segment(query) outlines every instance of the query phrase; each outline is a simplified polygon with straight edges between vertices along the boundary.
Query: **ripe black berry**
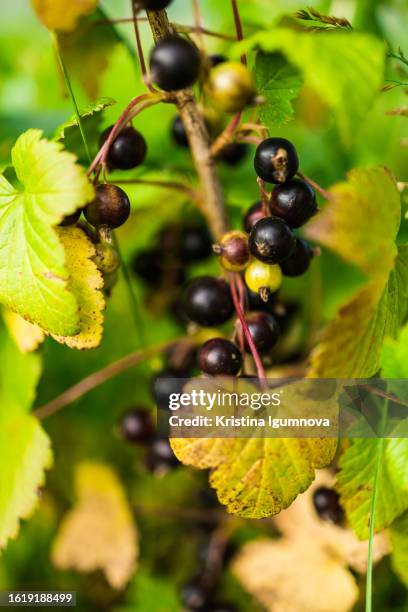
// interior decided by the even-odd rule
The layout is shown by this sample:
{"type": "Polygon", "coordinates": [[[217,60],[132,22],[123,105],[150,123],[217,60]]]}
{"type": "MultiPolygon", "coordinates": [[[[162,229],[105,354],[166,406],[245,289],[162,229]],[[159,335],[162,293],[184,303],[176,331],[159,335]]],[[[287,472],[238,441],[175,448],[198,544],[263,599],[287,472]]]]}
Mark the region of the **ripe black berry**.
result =
{"type": "Polygon", "coordinates": [[[84,208],[84,213],[87,220],[93,227],[106,226],[112,228],[116,228],[124,224],[130,214],[131,208],[129,199],[125,192],[120,188],[112,184],[100,184],[96,186],[95,195],[95,199],[84,208]]]}
{"type": "Polygon", "coordinates": [[[180,254],[182,262],[189,263],[204,260],[212,253],[212,244],[211,237],[206,226],[196,226],[192,225],[184,228],[182,231],[180,238],[180,254]]]}
{"type": "Polygon", "coordinates": [[[144,409],[132,408],[123,415],[120,422],[120,433],[124,439],[132,443],[148,443],[154,438],[155,429],[150,412],[144,409]]]}
{"type": "Polygon", "coordinates": [[[221,54],[213,54],[208,57],[211,67],[214,67],[222,63],[227,62],[227,58],[223,55],[221,54]]]}
{"type": "Polygon", "coordinates": [[[185,39],[177,36],[170,36],[157,43],[150,56],[150,67],[152,80],[160,86],[163,90],[168,91],[179,90],[193,85],[199,76],[200,68],[200,53],[196,46],[185,39]]]}
{"type": "Polygon", "coordinates": [[[237,230],[233,230],[223,235],[220,241],[220,243],[213,246],[213,250],[219,257],[220,264],[226,269],[230,271],[241,271],[248,265],[250,257],[248,242],[248,236],[243,232],[237,230]]]}
{"type": "Polygon", "coordinates": [[[150,285],[154,285],[160,282],[163,276],[163,264],[161,252],[157,249],[151,249],[149,250],[144,250],[137,253],[131,263],[131,268],[134,274],[150,285]]]}
{"type": "Polygon", "coordinates": [[[199,350],[198,355],[198,364],[201,370],[205,373],[213,376],[218,375],[236,375],[242,367],[242,356],[237,346],[228,340],[221,338],[214,338],[204,343],[199,350]]]}
{"type": "Polygon", "coordinates": [[[258,259],[263,262],[271,264],[278,264],[291,255],[295,248],[296,243],[295,238],[289,226],[282,219],[275,217],[266,217],[258,221],[251,230],[249,238],[249,246],[252,254],[258,259]]]}
{"type": "Polygon", "coordinates": [[[59,225],[63,227],[74,225],[76,224],[80,217],[83,209],[79,209],[70,215],[65,216],[59,225]]]}
{"type": "MultiPolygon", "coordinates": [[[[274,317],[270,314],[266,312],[254,312],[248,314],[246,320],[253,341],[257,349],[261,354],[272,349],[278,341],[280,333],[279,327],[274,317]]],[[[246,352],[250,352],[250,349],[246,342],[245,347],[246,352]]]]}
{"type": "Polygon", "coordinates": [[[256,92],[251,73],[245,66],[238,62],[229,61],[220,63],[211,70],[207,86],[207,90],[210,97],[215,106],[226,113],[234,113],[243,110],[245,106],[252,103],[256,96],[256,92]]]}
{"type": "Polygon", "coordinates": [[[152,442],[145,459],[145,464],[148,470],[158,475],[161,475],[167,472],[174,467],[178,466],[179,462],[173,451],[167,438],[157,438],[152,442]]]}
{"type": "Polygon", "coordinates": [[[343,520],[344,514],[343,510],[340,504],[340,499],[338,493],[333,489],[326,487],[320,487],[313,493],[313,501],[315,509],[320,518],[337,524],[341,524],[343,520]]]}
{"type": "Polygon", "coordinates": [[[192,280],[187,288],[184,298],[184,306],[187,316],[193,321],[202,326],[215,326],[223,324],[232,316],[234,309],[230,289],[227,283],[222,279],[209,276],[203,276],[192,280]]]}
{"type": "Polygon", "coordinates": [[[142,8],[146,10],[151,10],[153,11],[162,10],[168,7],[172,1],[173,0],[139,0],[139,3],[142,8]]]}
{"type": "Polygon", "coordinates": [[[248,151],[248,147],[246,143],[229,143],[222,151],[220,157],[222,161],[231,166],[235,166],[239,164],[243,160],[246,155],[248,151]]]}
{"type": "Polygon", "coordinates": [[[169,405],[169,396],[173,393],[181,393],[183,385],[183,380],[180,376],[180,373],[171,369],[164,369],[153,378],[151,385],[151,391],[156,404],[160,408],[166,409],[169,405]]]}
{"type": "Polygon", "coordinates": [[[258,220],[265,217],[263,210],[262,202],[258,201],[253,204],[247,211],[243,219],[243,226],[246,232],[249,234],[252,228],[258,220]]]}
{"type": "Polygon", "coordinates": [[[305,181],[298,179],[294,179],[284,184],[278,185],[273,191],[271,201],[271,210],[272,214],[283,219],[293,228],[298,228],[307,222],[317,211],[317,206],[315,194],[313,190],[305,181]]]}
{"type": "MultiPolygon", "coordinates": [[[[109,148],[107,159],[108,166],[112,169],[120,169],[125,170],[133,168],[142,164],[145,158],[147,150],[146,142],[141,133],[130,126],[123,129],[113,141],[109,148]]],[[[102,146],[109,136],[113,126],[110,126],[102,133],[100,141],[100,146],[102,146]]]]}
{"type": "Polygon", "coordinates": [[[294,145],[286,139],[277,137],[275,138],[269,138],[260,143],[255,153],[254,164],[255,170],[258,176],[266,182],[275,183],[283,183],[293,178],[298,170],[299,164],[298,156],[294,145]]]}
{"type": "Polygon", "coordinates": [[[189,143],[184,125],[180,116],[176,116],[173,120],[171,126],[171,133],[172,137],[176,144],[182,147],[188,147],[189,143]]]}
{"type": "Polygon", "coordinates": [[[284,275],[294,277],[301,275],[306,272],[309,267],[311,260],[313,256],[313,252],[309,244],[304,240],[296,237],[296,244],[295,249],[291,255],[281,263],[281,268],[284,275]]]}
{"type": "Polygon", "coordinates": [[[265,301],[262,299],[258,292],[251,291],[250,289],[246,289],[246,303],[248,311],[259,311],[272,312],[272,308],[276,300],[277,292],[269,294],[268,299],[265,301]]]}

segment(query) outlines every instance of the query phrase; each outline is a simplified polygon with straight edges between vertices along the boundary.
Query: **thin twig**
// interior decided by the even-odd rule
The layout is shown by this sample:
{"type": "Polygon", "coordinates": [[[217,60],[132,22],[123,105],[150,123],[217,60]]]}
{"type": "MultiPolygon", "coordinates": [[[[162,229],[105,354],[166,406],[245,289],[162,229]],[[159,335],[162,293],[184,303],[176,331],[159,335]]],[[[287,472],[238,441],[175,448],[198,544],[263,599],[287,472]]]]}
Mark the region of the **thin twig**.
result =
{"type": "Polygon", "coordinates": [[[146,86],[151,92],[155,92],[155,90],[151,83],[147,73],[146,65],[144,57],[143,48],[141,40],[138,19],[139,21],[137,4],[137,0],[132,0],[132,8],[134,29],[136,41],[137,53],[138,57],[143,80],[146,86]]]}
{"type": "Polygon", "coordinates": [[[328,191],[322,187],[317,183],[302,173],[298,171],[297,175],[319,193],[327,200],[329,201],[334,199],[333,195],[328,191]]]}
{"type": "Polygon", "coordinates": [[[258,176],[257,181],[260,190],[262,206],[262,211],[265,217],[270,215],[270,205],[269,207],[270,198],[267,193],[265,187],[265,182],[259,177],[258,176]]]}
{"type": "Polygon", "coordinates": [[[235,133],[239,125],[241,118],[242,113],[240,112],[233,116],[228,124],[225,128],[212,144],[211,149],[211,156],[216,157],[221,153],[223,149],[234,141],[235,133]]]}
{"type": "MultiPolygon", "coordinates": [[[[196,26],[191,25],[187,25],[171,22],[171,26],[173,30],[179,33],[196,33],[198,32],[204,35],[217,38],[228,41],[235,41],[236,37],[224,33],[218,32],[202,27],[197,28],[196,26]]],[[[130,18],[104,19],[96,20],[86,25],[83,29],[88,29],[95,26],[112,25],[129,24],[133,23],[133,17],[128,17],[130,18]]],[[[145,17],[138,17],[138,22],[146,22],[149,20],[145,17]]]]}
{"type": "Polygon", "coordinates": [[[175,342],[181,339],[172,339],[171,341],[167,341],[146,349],[136,351],[118,360],[95,372],[80,381],[65,391],[53,400],[34,411],[34,415],[39,419],[43,419],[52,415],[110,379],[124,371],[164,351],[175,342]]]}
{"type": "Polygon", "coordinates": [[[150,179],[122,179],[118,180],[115,180],[115,184],[119,185],[122,184],[135,184],[148,185],[155,186],[160,188],[169,189],[177,191],[182,192],[189,196],[193,201],[197,201],[199,198],[198,194],[190,187],[180,182],[174,181],[148,180],[150,179]]]}
{"type": "MultiPolygon", "coordinates": [[[[238,41],[242,41],[244,37],[243,36],[243,30],[238,7],[237,0],[231,0],[231,3],[233,12],[237,38],[238,41]]],[[[246,55],[242,53],[241,58],[241,63],[245,66],[247,63],[246,55]]]]}
{"type": "Polygon", "coordinates": [[[201,13],[200,9],[199,0],[192,0],[192,4],[194,17],[194,31],[197,35],[200,50],[204,52],[204,44],[202,28],[201,17],[201,13]]]}

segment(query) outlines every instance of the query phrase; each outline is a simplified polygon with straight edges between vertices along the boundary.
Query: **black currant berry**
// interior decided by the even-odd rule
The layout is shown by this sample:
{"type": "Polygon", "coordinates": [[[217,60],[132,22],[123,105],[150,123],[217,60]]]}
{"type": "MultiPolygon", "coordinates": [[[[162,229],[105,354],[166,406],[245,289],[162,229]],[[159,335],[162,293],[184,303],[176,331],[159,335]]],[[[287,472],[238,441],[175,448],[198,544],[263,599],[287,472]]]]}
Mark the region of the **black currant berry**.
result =
{"type": "Polygon", "coordinates": [[[208,597],[208,593],[207,593],[205,588],[200,584],[199,580],[188,583],[184,586],[181,593],[181,601],[185,609],[189,611],[201,611],[206,609],[206,605],[208,597]]]}
{"type": "Polygon", "coordinates": [[[224,55],[220,54],[213,54],[208,57],[211,67],[214,67],[220,64],[228,61],[226,57],[224,55]]]}
{"type": "Polygon", "coordinates": [[[179,462],[173,451],[167,438],[156,438],[152,443],[145,458],[145,464],[148,470],[158,475],[161,475],[178,466],[179,462]]]}
{"type": "Polygon", "coordinates": [[[237,230],[233,230],[223,235],[220,241],[220,243],[213,246],[213,250],[219,257],[220,264],[227,270],[232,271],[240,271],[246,268],[250,259],[250,253],[248,243],[248,237],[246,233],[237,230]]]}
{"type": "Polygon", "coordinates": [[[182,231],[180,238],[180,255],[183,263],[190,263],[204,260],[212,253],[212,242],[210,234],[206,226],[196,226],[192,225],[184,228],[182,231]]]}
{"type": "Polygon", "coordinates": [[[132,408],[123,415],[120,422],[120,433],[124,439],[132,443],[149,443],[153,438],[155,433],[155,429],[150,412],[144,409],[132,408]]]}
{"type": "Polygon", "coordinates": [[[252,254],[258,259],[263,262],[271,264],[277,264],[289,257],[294,250],[296,245],[295,237],[286,222],[279,218],[275,217],[266,217],[258,221],[251,230],[249,238],[249,246],[252,254]]]}
{"type": "Polygon", "coordinates": [[[224,147],[220,155],[220,159],[227,164],[231,166],[235,166],[239,164],[243,160],[246,155],[248,151],[248,147],[246,143],[231,143],[224,147]]]}
{"type": "Polygon", "coordinates": [[[163,90],[168,91],[179,90],[193,85],[199,76],[201,60],[199,51],[196,46],[185,39],[177,36],[170,36],[157,43],[150,56],[150,67],[152,80],[160,86],[163,90]]]}
{"type": "Polygon", "coordinates": [[[213,338],[204,343],[199,350],[198,355],[198,364],[200,369],[205,373],[213,376],[218,375],[229,375],[233,376],[238,373],[242,366],[242,356],[236,345],[226,339],[220,338],[213,338]]]}
{"type": "Polygon", "coordinates": [[[279,185],[273,190],[271,200],[271,210],[272,214],[283,219],[293,228],[298,228],[307,222],[317,211],[317,206],[315,194],[313,190],[305,181],[298,179],[294,179],[284,184],[279,185]]]}
{"type": "Polygon", "coordinates": [[[96,186],[95,195],[95,199],[84,208],[84,213],[87,220],[93,227],[106,226],[112,228],[116,228],[124,224],[130,215],[131,208],[129,198],[123,190],[115,185],[111,184],[100,184],[96,186]]]}
{"type": "Polygon", "coordinates": [[[180,376],[180,373],[172,369],[164,369],[153,378],[151,385],[151,391],[156,404],[160,408],[165,409],[169,407],[169,398],[172,393],[181,393],[183,385],[183,380],[180,376]]]}
{"type": "Polygon", "coordinates": [[[258,220],[265,217],[261,200],[253,204],[247,211],[243,219],[243,226],[246,232],[249,233],[255,224],[258,220]]]}
{"type": "Polygon", "coordinates": [[[246,291],[246,306],[249,311],[259,311],[272,312],[272,308],[275,303],[278,292],[270,293],[266,301],[262,300],[262,299],[258,292],[254,292],[247,288],[246,291]]]}
{"type": "Polygon", "coordinates": [[[171,4],[172,0],[139,0],[139,3],[142,8],[146,10],[151,10],[153,11],[162,10],[166,8],[171,4]]]}
{"type": "Polygon", "coordinates": [[[134,274],[150,285],[155,285],[160,282],[164,274],[163,267],[163,260],[161,252],[157,249],[152,249],[148,250],[144,250],[137,253],[131,263],[131,268],[134,274]]]}
{"type": "Polygon", "coordinates": [[[189,143],[184,125],[180,116],[176,116],[173,120],[171,126],[171,134],[173,139],[176,144],[182,147],[189,147],[189,143]]]}
{"type": "Polygon", "coordinates": [[[320,518],[337,524],[341,524],[344,517],[344,513],[340,503],[340,499],[338,493],[333,489],[326,487],[320,487],[313,493],[313,501],[315,509],[320,518]]]}
{"type": "Polygon", "coordinates": [[[260,178],[269,183],[283,183],[293,178],[299,167],[299,162],[297,153],[293,144],[284,138],[275,137],[266,139],[258,145],[255,155],[254,162],[255,171],[260,178]]]}
{"type": "MultiPolygon", "coordinates": [[[[246,320],[252,339],[259,353],[264,353],[272,349],[276,344],[279,338],[280,332],[276,319],[270,314],[266,312],[254,312],[247,315],[246,320]]],[[[246,342],[245,347],[246,352],[250,352],[250,349],[246,342]]]]}
{"type": "Polygon", "coordinates": [[[227,283],[222,279],[209,276],[203,276],[192,280],[186,290],[184,298],[184,306],[187,316],[193,321],[202,326],[217,326],[223,324],[233,315],[234,309],[230,289],[227,283]]]}
{"type": "MultiPolygon", "coordinates": [[[[146,156],[147,149],[147,145],[145,140],[141,133],[130,126],[123,129],[113,141],[109,148],[107,159],[108,167],[112,169],[120,169],[125,170],[134,168],[142,164],[146,156]]],[[[110,126],[102,133],[100,141],[100,147],[104,144],[109,136],[113,126],[110,126]]]]}
{"type": "Polygon", "coordinates": [[[63,227],[74,225],[77,223],[81,215],[83,209],[79,209],[70,215],[65,216],[59,225],[63,227]]]}
{"type": "Polygon", "coordinates": [[[291,255],[280,264],[283,274],[290,277],[294,277],[299,276],[306,272],[313,257],[313,251],[305,240],[296,237],[296,244],[295,249],[291,255]]]}

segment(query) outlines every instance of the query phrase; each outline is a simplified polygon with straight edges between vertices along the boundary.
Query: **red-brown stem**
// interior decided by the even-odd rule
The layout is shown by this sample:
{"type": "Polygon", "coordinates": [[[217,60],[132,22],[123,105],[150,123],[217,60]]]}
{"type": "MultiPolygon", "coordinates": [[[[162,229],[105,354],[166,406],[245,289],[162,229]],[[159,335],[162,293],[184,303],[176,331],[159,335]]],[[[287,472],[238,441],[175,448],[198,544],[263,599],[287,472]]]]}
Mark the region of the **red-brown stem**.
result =
{"type": "MultiPolygon", "coordinates": [[[[238,274],[239,280],[242,282],[237,282],[240,306],[244,314],[246,309],[245,306],[245,290],[244,285],[240,276],[238,274]]],[[[245,345],[244,334],[243,330],[242,325],[240,325],[239,332],[239,337],[240,349],[243,356],[245,355],[245,345]]],[[[243,360],[243,367],[245,366],[245,362],[243,360]]]]}
{"type": "Polygon", "coordinates": [[[269,198],[265,188],[265,183],[262,179],[258,177],[257,180],[260,190],[262,206],[262,211],[265,216],[269,216],[270,215],[269,202],[269,198]]]}
{"type": "Polygon", "coordinates": [[[257,372],[257,375],[262,384],[265,385],[266,377],[264,368],[261,359],[254,343],[247,324],[245,318],[244,314],[241,308],[236,287],[237,278],[240,276],[236,273],[230,273],[229,280],[233,302],[238,317],[254,361],[257,372]]]}
{"type": "Polygon", "coordinates": [[[122,179],[118,180],[115,180],[115,184],[119,185],[122,184],[138,184],[149,185],[161,188],[174,190],[177,191],[182,192],[189,196],[193,201],[199,200],[199,195],[190,187],[180,182],[174,181],[148,180],[150,179],[122,179]]]}
{"type": "MultiPolygon", "coordinates": [[[[237,0],[231,0],[231,3],[233,12],[236,31],[237,39],[239,41],[243,40],[243,30],[238,7],[237,2],[237,0]]],[[[244,54],[242,55],[241,56],[241,62],[244,66],[245,65],[247,64],[246,55],[244,54]]]]}
{"type": "MultiPolygon", "coordinates": [[[[193,33],[198,32],[205,35],[229,41],[235,41],[236,37],[224,33],[218,32],[202,27],[197,28],[196,26],[180,24],[171,22],[171,25],[174,31],[181,33],[193,33]]],[[[91,27],[114,24],[128,24],[133,23],[133,17],[128,18],[108,19],[97,20],[92,22],[85,27],[81,28],[81,33],[82,33],[91,27]]],[[[138,17],[138,22],[147,22],[149,18],[145,17],[138,17]]]]}
{"type": "Polygon", "coordinates": [[[192,4],[194,17],[194,30],[197,36],[199,43],[199,47],[203,52],[204,48],[204,44],[202,28],[201,17],[201,13],[200,9],[199,0],[192,0],[192,4]]]}
{"type": "Polygon", "coordinates": [[[240,122],[242,113],[240,112],[233,115],[233,116],[228,124],[225,128],[212,144],[211,149],[211,154],[215,157],[217,157],[227,145],[234,141],[234,136],[240,122]]]}
{"type": "Polygon", "coordinates": [[[151,83],[147,74],[146,64],[144,57],[143,48],[140,35],[138,13],[137,0],[132,0],[132,8],[134,29],[136,41],[137,53],[141,70],[143,80],[145,84],[149,91],[154,92],[155,90],[151,83]]]}
{"type": "Polygon", "coordinates": [[[319,193],[324,198],[329,201],[333,199],[333,195],[328,191],[322,187],[317,183],[302,173],[298,171],[297,175],[319,193]]]}

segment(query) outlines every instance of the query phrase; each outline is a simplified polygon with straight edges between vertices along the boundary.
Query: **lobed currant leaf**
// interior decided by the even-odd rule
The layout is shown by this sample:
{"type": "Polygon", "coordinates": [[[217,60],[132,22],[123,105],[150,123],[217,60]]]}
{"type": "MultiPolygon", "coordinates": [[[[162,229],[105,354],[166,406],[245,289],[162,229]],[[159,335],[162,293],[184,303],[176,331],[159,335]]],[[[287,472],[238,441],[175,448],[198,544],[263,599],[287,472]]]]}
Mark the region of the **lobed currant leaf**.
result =
{"type": "Polygon", "coordinates": [[[62,150],[62,144],[45,140],[40,130],[29,130],[20,136],[12,150],[12,160],[19,185],[15,188],[4,176],[0,176],[0,301],[32,323],[51,333],[62,335],[74,335],[79,329],[78,301],[68,287],[68,273],[64,265],[64,251],[54,227],[58,225],[65,215],[70,214],[93,198],[93,188],[88,181],[82,168],[75,164],[75,156],[62,150]]]}
{"type": "Polygon", "coordinates": [[[41,328],[26,321],[23,317],[8,309],[3,309],[3,318],[9,333],[22,353],[28,353],[36,350],[45,339],[45,335],[41,328]]]}
{"type": "Polygon", "coordinates": [[[97,4],[97,0],[72,0],[68,3],[63,0],[31,0],[33,6],[40,21],[50,30],[66,31],[70,31],[74,29],[79,19],[83,16],[92,13],[95,9],[97,4]]]}

